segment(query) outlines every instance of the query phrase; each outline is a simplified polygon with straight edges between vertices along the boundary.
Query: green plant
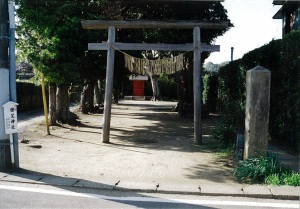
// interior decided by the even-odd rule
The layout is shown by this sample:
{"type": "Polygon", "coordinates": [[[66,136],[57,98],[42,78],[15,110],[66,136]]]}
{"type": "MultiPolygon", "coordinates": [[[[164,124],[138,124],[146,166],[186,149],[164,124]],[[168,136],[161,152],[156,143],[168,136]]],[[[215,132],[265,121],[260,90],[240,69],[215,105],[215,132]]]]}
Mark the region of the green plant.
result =
{"type": "Polygon", "coordinates": [[[300,186],[300,174],[290,170],[288,170],[284,172],[279,174],[279,173],[268,175],[270,176],[266,177],[265,182],[266,184],[277,185],[283,185],[296,186],[300,186]]]}
{"type": "Polygon", "coordinates": [[[222,146],[227,146],[229,147],[233,145],[234,144],[234,140],[236,129],[234,126],[234,125],[223,122],[221,125],[213,129],[212,128],[211,134],[211,138],[216,140],[222,144],[222,146]]]}
{"type": "Polygon", "coordinates": [[[206,74],[203,78],[203,87],[202,98],[203,104],[209,105],[208,106],[210,111],[216,111],[217,107],[218,89],[218,76],[215,72],[215,74],[206,74]]]}
{"type": "Polygon", "coordinates": [[[300,186],[300,174],[292,171],[290,172],[284,173],[282,177],[282,180],[284,185],[295,186],[300,186]]]}
{"type": "Polygon", "coordinates": [[[256,183],[260,183],[264,182],[264,179],[271,174],[276,173],[280,173],[281,167],[278,155],[268,154],[268,156],[266,157],[262,156],[255,158],[249,158],[246,160],[238,162],[237,166],[234,170],[234,176],[238,182],[243,182],[256,183]]]}
{"type": "Polygon", "coordinates": [[[159,83],[161,96],[162,96],[164,100],[176,100],[177,98],[177,85],[175,80],[174,75],[167,75],[161,74],[158,81],[159,83]]]}
{"type": "Polygon", "coordinates": [[[217,143],[219,144],[214,144],[209,146],[209,149],[213,151],[213,152],[217,154],[215,155],[219,158],[224,159],[233,158],[233,157],[235,154],[235,145],[229,146],[225,146],[221,144],[217,143]]]}
{"type": "Polygon", "coordinates": [[[250,158],[246,160],[238,162],[237,167],[234,169],[233,174],[235,178],[238,182],[249,183],[263,183],[275,185],[281,185],[300,186],[300,175],[297,173],[286,167],[282,166],[277,154],[268,153],[267,157],[262,156],[254,158],[250,158]]]}
{"type": "Polygon", "coordinates": [[[279,177],[279,174],[272,174],[268,176],[267,176],[265,180],[266,185],[267,184],[276,185],[280,185],[281,183],[281,181],[279,177]]]}

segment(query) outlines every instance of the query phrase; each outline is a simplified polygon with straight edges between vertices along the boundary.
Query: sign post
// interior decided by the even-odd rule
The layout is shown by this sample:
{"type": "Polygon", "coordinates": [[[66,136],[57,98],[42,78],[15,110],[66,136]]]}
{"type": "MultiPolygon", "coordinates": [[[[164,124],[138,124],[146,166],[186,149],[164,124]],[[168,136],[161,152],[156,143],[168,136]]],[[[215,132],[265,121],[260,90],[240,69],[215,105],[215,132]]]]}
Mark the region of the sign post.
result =
{"type": "Polygon", "coordinates": [[[14,156],[14,150],[13,135],[11,134],[19,132],[18,131],[17,114],[17,107],[18,103],[17,103],[10,101],[1,106],[4,108],[4,120],[5,130],[5,134],[8,134],[10,139],[10,143],[11,161],[14,166],[15,161],[14,156]]]}

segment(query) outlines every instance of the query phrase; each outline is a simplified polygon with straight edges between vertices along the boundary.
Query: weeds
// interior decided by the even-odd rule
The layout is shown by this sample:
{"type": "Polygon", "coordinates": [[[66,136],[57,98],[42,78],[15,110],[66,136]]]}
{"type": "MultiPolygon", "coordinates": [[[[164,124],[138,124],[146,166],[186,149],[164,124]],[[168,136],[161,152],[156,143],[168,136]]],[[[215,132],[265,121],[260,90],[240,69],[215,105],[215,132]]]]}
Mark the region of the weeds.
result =
{"type": "Polygon", "coordinates": [[[296,186],[300,186],[300,175],[297,173],[293,171],[288,171],[290,172],[285,172],[281,174],[273,174],[269,176],[265,179],[265,183],[267,184],[276,185],[281,185],[296,186]]]}
{"type": "Polygon", "coordinates": [[[238,162],[237,166],[234,170],[233,174],[235,179],[239,182],[248,183],[263,183],[275,185],[281,185],[300,186],[300,174],[286,167],[282,166],[277,154],[268,153],[266,157],[261,156],[261,157],[246,159],[248,160],[238,162]]]}

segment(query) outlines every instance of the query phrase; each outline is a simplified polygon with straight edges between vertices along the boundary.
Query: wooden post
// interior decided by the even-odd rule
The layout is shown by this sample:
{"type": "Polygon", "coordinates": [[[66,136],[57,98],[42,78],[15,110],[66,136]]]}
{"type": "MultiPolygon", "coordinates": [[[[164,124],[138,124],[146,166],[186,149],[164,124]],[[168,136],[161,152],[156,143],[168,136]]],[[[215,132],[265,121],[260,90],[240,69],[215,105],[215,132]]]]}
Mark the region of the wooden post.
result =
{"type": "Polygon", "coordinates": [[[194,143],[197,144],[202,144],[202,137],[201,110],[201,56],[200,35],[200,29],[199,27],[195,27],[193,32],[194,36],[194,47],[195,47],[194,51],[193,80],[194,103],[194,143]]]}
{"type": "Polygon", "coordinates": [[[109,143],[110,126],[111,114],[112,96],[113,86],[114,66],[114,61],[115,51],[111,46],[115,41],[115,27],[111,26],[110,28],[109,26],[108,36],[108,40],[107,45],[108,43],[107,60],[106,76],[105,93],[104,109],[103,120],[103,125],[102,130],[103,128],[102,141],[104,143],[109,143]]]}
{"type": "Polygon", "coordinates": [[[50,135],[49,123],[48,116],[48,111],[46,97],[45,84],[44,77],[44,73],[41,73],[42,87],[42,93],[43,103],[44,111],[46,126],[47,130],[47,134],[50,135]]]}

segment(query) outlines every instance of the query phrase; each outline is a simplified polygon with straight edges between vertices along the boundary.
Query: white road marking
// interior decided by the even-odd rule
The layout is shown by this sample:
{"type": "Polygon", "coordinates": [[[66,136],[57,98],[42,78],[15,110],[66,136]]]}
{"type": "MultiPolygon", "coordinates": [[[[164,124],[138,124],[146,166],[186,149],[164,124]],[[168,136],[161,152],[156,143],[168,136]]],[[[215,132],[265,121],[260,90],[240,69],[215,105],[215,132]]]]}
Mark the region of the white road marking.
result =
{"type": "Polygon", "coordinates": [[[101,195],[84,193],[80,193],[68,191],[50,190],[34,188],[22,187],[12,186],[0,185],[0,189],[18,191],[31,192],[47,194],[61,195],[78,197],[93,198],[116,201],[125,201],[146,202],[150,202],[173,203],[181,203],[197,205],[217,205],[238,206],[261,207],[284,208],[299,208],[299,204],[274,203],[258,202],[231,201],[227,201],[205,200],[196,200],[174,199],[169,199],[171,198],[165,199],[160,198],[142,197],[116,197],[101,195]]]}

